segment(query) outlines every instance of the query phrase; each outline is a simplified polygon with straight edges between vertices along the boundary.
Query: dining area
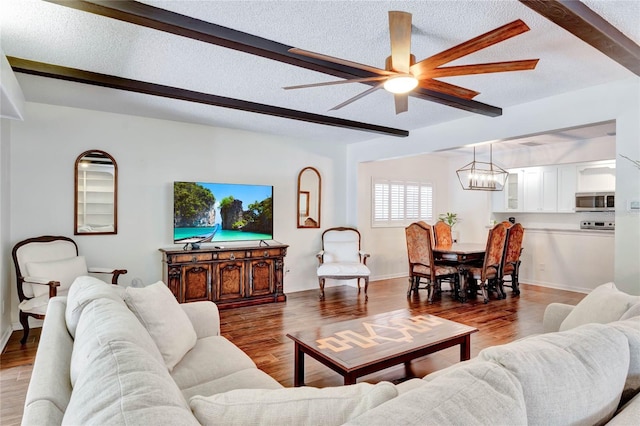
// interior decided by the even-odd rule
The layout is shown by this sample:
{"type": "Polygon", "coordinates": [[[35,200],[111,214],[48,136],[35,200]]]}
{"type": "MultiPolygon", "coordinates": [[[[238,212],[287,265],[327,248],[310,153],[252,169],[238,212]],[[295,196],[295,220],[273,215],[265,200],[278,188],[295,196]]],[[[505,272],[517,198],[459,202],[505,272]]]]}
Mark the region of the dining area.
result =
{"type": "Polygon", "coordinates": [[[501,300],[506,297],[505,287],[511,287],[513,296],[520,295],[518,279],[524,229],[520,223],[505,221],[493,225],[488,231],[486,241],[470,242],[458,242],[453,236],[451,226],[441,219],[432,226],[423,221],[413,223],[405,228],[409,271],[409,283],[407,298],[421,290],[427,289],[427,299],[430,304],[443,293],[442,284],[448,283],[453,297],[462,303],[481,295],[484,303],[488,303],[492,295],[501,300]]]}

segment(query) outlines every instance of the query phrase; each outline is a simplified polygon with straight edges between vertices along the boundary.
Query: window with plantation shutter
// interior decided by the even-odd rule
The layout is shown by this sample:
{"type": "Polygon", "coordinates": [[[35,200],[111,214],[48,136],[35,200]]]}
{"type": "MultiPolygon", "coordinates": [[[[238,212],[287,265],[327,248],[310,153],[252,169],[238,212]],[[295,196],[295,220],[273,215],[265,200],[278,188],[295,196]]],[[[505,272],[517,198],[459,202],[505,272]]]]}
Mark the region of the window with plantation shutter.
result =
{"type": "Polygon", "coordinates": [[[433,221],[433,188],[430,183],[395,181],[374,178],[372,188],[372,227],[404,226],[417,221],[433,221]]]}

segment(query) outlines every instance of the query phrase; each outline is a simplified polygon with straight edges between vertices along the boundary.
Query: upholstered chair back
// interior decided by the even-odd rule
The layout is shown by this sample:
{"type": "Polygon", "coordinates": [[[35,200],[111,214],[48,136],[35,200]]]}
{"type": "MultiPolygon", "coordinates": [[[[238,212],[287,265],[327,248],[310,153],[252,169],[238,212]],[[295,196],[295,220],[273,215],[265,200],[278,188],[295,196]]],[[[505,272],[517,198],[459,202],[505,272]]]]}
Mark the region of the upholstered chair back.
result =
{"type": "MultiPolygon", "coordinates": [[[[38,277],[43,270],[52,271],[59,269],[64,269],[66,273],[70,266],[77,271],[84,265],[84,275],[86,275],[86,264],[84,258],[78,259],[78,250],[77,246],[73,240],[62,237],[41,237],[32,241],[27,240],[24,244],[16,247],[14,251],[14,255],[18,279],[29,276],[38,277]]],[[[24,296],[29,298],[39,295],[34,293],[34,290],[29,282],[22,282],[22,289],[24,296]]],[[[38,290],[48,293],[48,288],[42,286],[38,286],[38,290]]],[[[58,279],[62,278],[49,275],[45,278],[58,279]]]]}
{"type": "Polygon", "coordinates": [[[438,221],[434,226],[433,230],[435,242],[435,245],[440,246],[450,246],[453,242],[451,227],[446,223],[442,221],[438,221]]]}
{"type": "Polygon", "coordinates": [[[427,266],[431,266],[433,255],[431,249],[432,245],[431,238],[431,226],[423,222],[411,223],[405,230],[408,256],[410,267],[415,264],[421,264],[427,266]]]}
{"type": "Polygon", "coordinates": [[[324,263],[356,263],[360,262],[360,234],[356,229],[350,228],[333,228],[324,232],[322,237],[324,254],[323,257],[324,263]]]}
{"type": "Polygon", "coordinates": [[[515,223],[508,231],[507,242],[505,248],[505,255],[503,268],[505,273],[509,273],[514,270],[514,265],[519,261],[521,253],[524,231],[524,227],[519,223],[515,223]]]}
{"type": "Polygon", "coordinates": [[[482,281],[486,278],[492,278],[497,275],[502,261],[506,239],[507,229],[504,224],[498,223],[490,230],[487,241],[486,251],[482,273],[482,281]]]}

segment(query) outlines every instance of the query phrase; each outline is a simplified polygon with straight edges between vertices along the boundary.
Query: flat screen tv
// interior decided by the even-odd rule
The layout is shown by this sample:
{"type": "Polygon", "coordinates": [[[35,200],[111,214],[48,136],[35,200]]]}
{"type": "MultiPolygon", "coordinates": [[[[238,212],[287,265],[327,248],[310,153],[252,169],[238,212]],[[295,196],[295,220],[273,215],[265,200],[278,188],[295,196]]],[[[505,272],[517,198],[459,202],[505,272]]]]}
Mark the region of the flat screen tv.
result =
{"type": "Polygon", "coordinates": [[[174,182],[174,244],[260,240],[273,240],[273,186],[261,185],[214,183],[194,182],[174,182]]]}

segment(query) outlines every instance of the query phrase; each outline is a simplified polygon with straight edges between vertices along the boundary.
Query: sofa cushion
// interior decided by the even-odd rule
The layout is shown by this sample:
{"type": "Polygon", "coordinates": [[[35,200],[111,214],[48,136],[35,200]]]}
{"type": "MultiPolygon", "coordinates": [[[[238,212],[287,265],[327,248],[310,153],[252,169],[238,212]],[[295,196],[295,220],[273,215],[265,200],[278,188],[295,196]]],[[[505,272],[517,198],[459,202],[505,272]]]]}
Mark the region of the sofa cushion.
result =
{"type": "Polygon", "coordinates": [[[630,362],[626,380],[622,395],[621,404],[623,404],[640,392],[640,317],[636,317],[628,320],[611,323],[610,326],[623,333],[626,337],[628,341],[630,353],[630,362]]]}
{"type": "Polygon", "coordinates": [[[607,426],[624,426],[637,425],[640,418],[640,393],[632,399],[619,409],[615,417],[611,421],[607,423],[607,426]]]}
{"type": "Polygon", "coordinates": [[[196,343],[197,338],[196,333],[187,315],[180,307],[172,293],[161,280],[156,283],[142,288],[128,287],[125,292],[124,300],[131,310],[145,327],[161,352],[169,371],[173,370],[174,367],[196,343]]]}
{"type": "Polygon", "coordinates": [[[524,425],[527,421],[525,404],[520,383],[506,370],[491,362],[478,362],[471,364],[466,364],[421,386],[401,394],[396,398],[356,418],[347,424],[355,425],[524,425]]]}
{"type": "Polygon", "coordinates": [[[584,324],[593,323],[607,323],[619,320],[634,304],[640,302],[640,296],[632,296],[618,290],[613,282],[610,282],[597,287],[581,300],[569,314],[561,324],[559,331],[564,331],[584,324]]]}
{"type": "Polygon", "coordinates": [[[209,396],[226,392],[238,389],[280,389],[284,387],[273,378],[263,371],[256,368],[247,368],[227,375],[220,378],[200,383],[191,387],[181,389],[183,395],[187,401],[192,397],[197,395],[204,396],[209,396]]]}
{"type": "Polygon", "coordinates": [[[171,371],[171,376],[181,390],[193,387],[228,375],[240,370],[249,369],[256,369],[255,363],[240,349],[224,337],[220,336],[212,336],[197,340],[195,345],[171,371]]]}
{"type": "Polygon", "coordinates": [[[126,306],[123,300],[123,296],[124,288],[109,284],[99,279],[89,276],[80,276],[75,279],[69,289],[65,314],[66,324],[70,334],[75,337],[77,325],[83,309],[92,301],[99,298],[107,298],[119,302],[124,306],[126,306]]]}
{"type": "Polygon", "coordinates": [[[91,360],[95,352],[101,347],[115,341],[126,341],[136,344],[161,365],[164,365],[164,361],[157,347],[146,330],[131,311],[126,306],[123,302],[110,299],[97,299],[92,301],[84,308],[77,327],[71,358],[70,373],[71,383],[75,386],[76,380],[86,368],[92,368],[91,360]]]}
{"type": "MultiPolygon", "coordinates": [[[[60,285],[59,289],[68,289],[75,278],[79,276],[88,274],[86,263],[84,256],[76,256],[67,259],[43,262],[27,262],[26,267],[30,277],[59,281],[60,285]]],[[[49,293],[49,287],[44,285],[32,285],[34,296],[37,297],[49,293]]]]}
{"type": "Polygon", "coordinates": [[[637,302],[626,311],[620,318],[620,320],[625,320],[636,317],[640,318],[640,302],[637,302]]]}
{"type": "Polygon", "coordinates": [[[165,366],[158,362],[139,346],[131,342],[121,341],[113,341],[102,346],[91,355],[91,368],[85,369],[78,378],[63,419],[62,425],[114,424],[141,425],[198,425],[181,393],[169,375],[165,366]]]}
{"type": "Polygon", "coordinates": [[[397,393],[395,386],[388,382],[381,382],[376,385],[365,383],[339,387],[323,388],[303,387],[266,390],[262,389],[239,389],[207,397],[195,396],[190,399],[190,405],[196,418],[203,424],[256,424],[324,425],[322,426],[340,425],[395,397],[397,393]]]}
{"type": "Polygon", "coordinates": [[[526,411],[529,424],[561,425],[574,424],[601,424],[610,419],[619,403],[629,367],[630,354],[628,341],[624,334],[608,326],[600,324],[589,324],[568,331],[534,336],[505,345],[490,347],[481,351],[477,357],[483,360],[495,362],[511,372],[521,383],[526,405],[526,411]]]}

